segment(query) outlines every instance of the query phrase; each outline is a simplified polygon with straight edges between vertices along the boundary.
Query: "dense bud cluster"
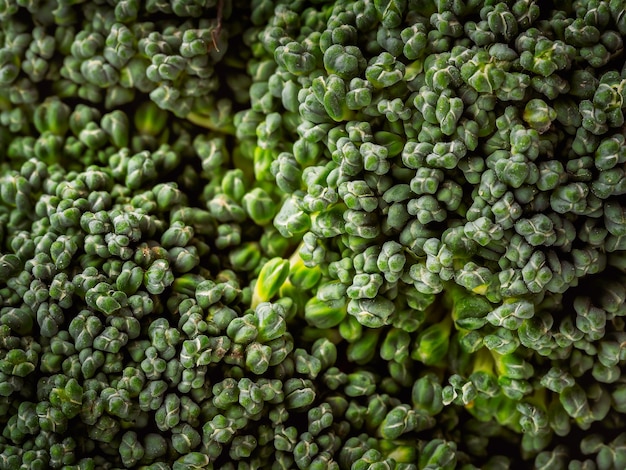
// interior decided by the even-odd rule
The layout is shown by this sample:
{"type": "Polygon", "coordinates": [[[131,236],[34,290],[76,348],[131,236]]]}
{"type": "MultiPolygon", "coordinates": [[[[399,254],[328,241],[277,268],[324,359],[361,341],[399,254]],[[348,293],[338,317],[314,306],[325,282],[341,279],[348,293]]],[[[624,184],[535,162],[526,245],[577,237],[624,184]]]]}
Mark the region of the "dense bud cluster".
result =
{"type": "Polygon", "coordinates": [[[255,469],[607,469],[625,466],[626,383],[620,374],[626,359],[626,175],[624,44],[626,10],[620,1],[339,0],[75,1],[5,0],[0,11],[0,469],[112,470],[255,469]]]}

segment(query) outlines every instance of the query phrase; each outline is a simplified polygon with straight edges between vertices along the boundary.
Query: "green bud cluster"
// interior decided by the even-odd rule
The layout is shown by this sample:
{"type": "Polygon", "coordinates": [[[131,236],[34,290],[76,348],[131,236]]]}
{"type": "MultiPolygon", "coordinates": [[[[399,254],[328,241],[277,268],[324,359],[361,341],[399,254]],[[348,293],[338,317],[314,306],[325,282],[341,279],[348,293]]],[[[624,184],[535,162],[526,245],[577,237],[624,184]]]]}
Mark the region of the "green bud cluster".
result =
{"type": "MultiPolygon", "coordinates": [[[[615,408],[609,397],[620,380],[621,355],[605,345],[623,336],[624,267],[622,233],[625,158],[621,152],[624,103],[621,36],[625,31],[617,2],[583,2],[545,6],[535,2],[416,2],[360,0],[277,6],[256,32],[255,62],[265,73],[255,75],[252,87],[264,94],[236,119],[256,123],[256,133],[237,134],[275,156],[255,176],[272,179],[286,194],[272,222],[282,236],[299,242],[299,258],[305,267],[319,271],[318,283],[304,302],[297,301],[296,318],[302,318],[311,331],[322,330],[345,346],[346,359],[356,367],[386,369],[381,385],[391,396],[413,385],[427,369],[437,384],[443,408],[434,413],[441,419],[450,408],[501,431],[473,430],[482,437],[452,439],[447,451],[457,462],[433,464],[439,468],[466,464],[474,459],[488,466],[511,465],[510,457],[496,457],[487,465],[487,442],[501,440],[518,447],[521,459],[554,462],[550,448],[565,462],[580,451],[557,446],[572,429],[600,428],[615,408]],[[572,379],[556,390],[546,386],[558,371],[572,379]],[[616,305],[606,310],[614,291],[616,305]],[[276,115],[284,122],[277,129],[276,115]]],[[[340,468],[392,467],[381,440],[421,434],[414,407],[404,402],[391,405],[374,453],[364,448],[348,461],[339,459],[340,468]]],[[[287,282],[278,295],[299,297],[287,282]]],[[[332,378],[333,390],[350,379],[332,378]]],[[[415,461],[418,468],[430,468],[425,457],[415,461]]]]}
{"type": "Polygon", "coordinates": [[[335,469],[369,469],[624,468],[626,389],[620,372],[626,360],[626,228],[625,73],[623,63],[626,10],[620,1],[345,0],[65,1],[5,0],[0,7],[0,469],[335,469]]]}

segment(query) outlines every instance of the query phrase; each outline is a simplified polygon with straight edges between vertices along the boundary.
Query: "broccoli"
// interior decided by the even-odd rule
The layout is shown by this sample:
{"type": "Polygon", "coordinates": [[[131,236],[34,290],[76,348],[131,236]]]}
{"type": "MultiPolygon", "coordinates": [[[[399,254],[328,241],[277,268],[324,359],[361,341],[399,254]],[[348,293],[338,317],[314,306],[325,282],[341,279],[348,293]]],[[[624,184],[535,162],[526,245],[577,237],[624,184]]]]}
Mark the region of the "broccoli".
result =
{"type": "Polygon", "coordinates": [[[606,469],[626,466],[626,380],[620,376],[626,356],[626,174],[624,37],[626,33],[626,5],[616,0],[537,1],[533,0],[297,0],[111,1],[7,0],[0,7],[0,460],[0,469],[114,470],[258,469],[606,469]]]}

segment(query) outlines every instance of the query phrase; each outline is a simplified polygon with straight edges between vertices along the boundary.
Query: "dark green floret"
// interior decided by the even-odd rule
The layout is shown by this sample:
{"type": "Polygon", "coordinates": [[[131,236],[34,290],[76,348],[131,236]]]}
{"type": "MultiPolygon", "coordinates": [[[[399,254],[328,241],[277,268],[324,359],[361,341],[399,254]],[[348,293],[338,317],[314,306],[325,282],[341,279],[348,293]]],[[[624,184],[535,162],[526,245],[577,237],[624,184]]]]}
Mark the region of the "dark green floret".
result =
{"type": "Polygon", "coordinates": [[[625,66],[626,4],[618,0],[537,1],[533,0],[217,0],[117,1],[7,0],[0,4],[0,470],[372,469],[616,469],[625,468],[626,382],[620,375],[626,359],[626,215],[625,66]]]}

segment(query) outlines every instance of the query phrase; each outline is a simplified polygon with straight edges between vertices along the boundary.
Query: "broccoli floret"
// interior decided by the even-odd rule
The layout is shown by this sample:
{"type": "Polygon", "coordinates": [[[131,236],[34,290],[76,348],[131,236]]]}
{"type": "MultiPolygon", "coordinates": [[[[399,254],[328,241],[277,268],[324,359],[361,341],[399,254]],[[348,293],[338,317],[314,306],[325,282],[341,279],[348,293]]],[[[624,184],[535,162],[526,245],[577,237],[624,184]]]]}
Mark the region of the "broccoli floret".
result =
{"type": "Polygon", "coordinates": [[[626,393],[623,384],[626,301],[626,170],[623,61],[624,9],[619,1],[581,0],[574,2],[426,0],[252,0],[73,2],[8,0],[0,9],[0,425],[0,468],[56,469],[367,468],[623,468],[626,393]]]}
{"type": "MultiPolygon", "coordinates": [[[[321,278],[301,314],[309,327],[336,331],[347,346],[347,360],[359,366],[386,363],[393,387],[381,376],[379,388],[397,393],[414,382],[423,368],[437,370],[446,406],[464,408],[475,419],[506,428],[503,439],[518,446],[521,459],[550,462],[549,448],[572,459],[582,450],[558,443],[574,429],[599,428],[612,409],[608,398],[619,379],[619,360],[605,366],[599,357],[610,337],[623,335],[621,320],[605,310],[601,285],[616,276],[618,286],[624,282],[620,230],[611,232],[613,214],[621,214],[624,178],[618,140],[623,120],[618,5],[595,1],[553,8],[529,2],[467,5],[461,2],[363,2],[332,2],[314,10],[328,12],[313,28],[307,20],[312,8],[293,6],[271,18],[258,39],[284,45],[274,53],[276,68],[270,77],[255,77],[256,87],[280,81],[290,94],[276,94],[271,113],[299,113],[298,126],[285,125],[281,149],[264,132],[252,137],[257,146],[276,147],[274,179],[288,195],[273,222],[283,236],[300,241],[299,254],[306,268],[321,269],[321,278]],[[567,371],[582,357],[587,358],[575,381],[557,392],[545,389],[540,380],[552,366],[567,371]],[[301,57],[319,57],[316,70],[294,69],[289,45],[298,40],[301,57]],[[408,354],[396,357],[386,344],[401,331],[408,354]],[[547,418],[570,421],[568,429],[547,418]],[[381,349],[380,358],[362,348],[381,349]],[[523,439],[511,437],[525,431],[523,439]]],[[[469,450],[466,439],[458,438],[454,455],[472,454],[483,464],[478,448],[469,450]]],[[[269,60],[267,48],[255,50],[258,61],[269,60]]],[[[414,435],[408,426],[401,434],[409,440],[414,435]]]]}

